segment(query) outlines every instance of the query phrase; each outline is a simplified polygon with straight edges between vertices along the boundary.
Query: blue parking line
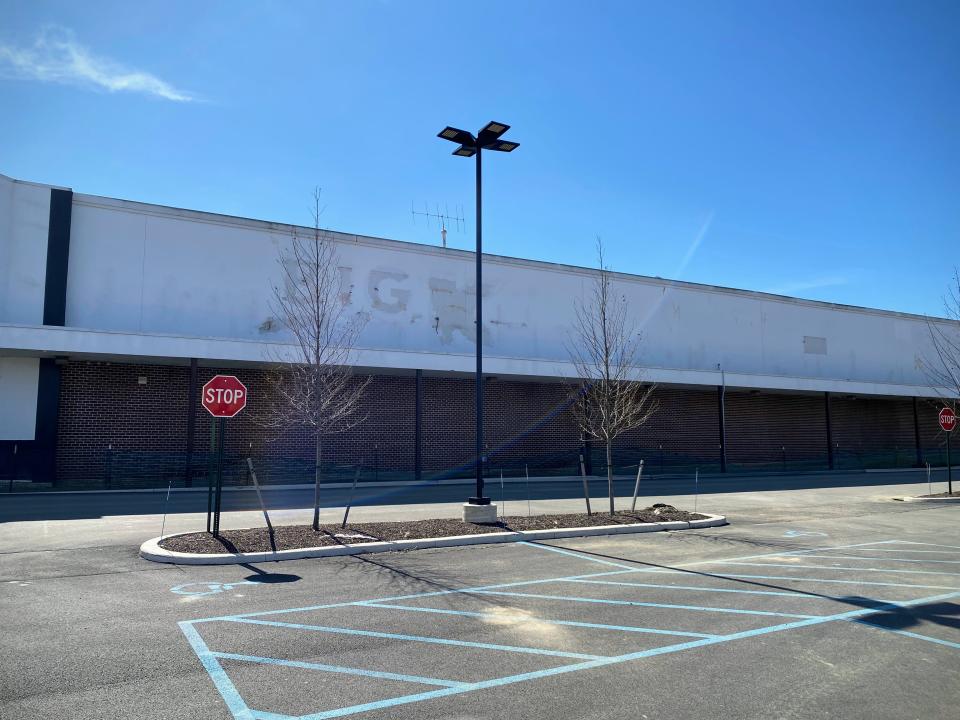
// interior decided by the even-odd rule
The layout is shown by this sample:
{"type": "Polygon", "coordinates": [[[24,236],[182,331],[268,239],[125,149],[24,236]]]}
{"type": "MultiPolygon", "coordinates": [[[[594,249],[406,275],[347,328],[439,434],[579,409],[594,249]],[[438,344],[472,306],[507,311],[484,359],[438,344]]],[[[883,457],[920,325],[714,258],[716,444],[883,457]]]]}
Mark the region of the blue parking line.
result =
{"type": "Polygon", "coordinates": [[[240,618],[249,618],[291,613],[295,613],[354,606],[370,601],[392,601],[441,596],[481,590],[542,584],[572,579],[586,578],[625,574],[634,570],[618,570],[594,573],[496,584],[477,587],[421,592],[383,598],[373,598],[366,600],[331,603],[283,609],[201,618],[189,621],[195,623],[223,621],[228,621],[240,618]]]}
{"type": "Polygon", "coordinates": [[[604,658],[603,656],[527,647],[503,645],[433,637],[391,633],[336,627],[258,620],[246,618],[237,618],[226,621],[314,631],[326,633],[352,635],[419,642],[444,645],[503,651],[518,653],[593,660],[604,658]]]}
{"type": "MultiPolygon", "coordinates": [[[[532,621],[548,624],[625,632],[704,638],[717,637],[713,634],[699,633],[674,630],[669,630],[632,626],[623,626],[597,623],[557,620],[523,616],[521,622],[532,621]]],[[[363,603],[364,607],[380,608],[439,614],[444,614],[484,618],[491,618],[490,614],[476,611],[468,611],[439,608],[387,604],[373,601],[363,603]]]]}
{"type": "MultiPolygon", "coordinates": [[[[550,551],[605,565],[611,565],[620,569],[611,571],[497,584],[468,588],[421,592],[383,598],[371,598],[376,601],[394,601],[446,595],[479,590],[485,590],[536,584],[641,572],[648,573],[681,573],[685,571],[666,568],[642,568],[614,563],[577,552],[539,543],[523,542],[518,544],[550,551]]],[[[196,619],[190,622],[228,621],[235,618],[256,617],[303,612],[352,606],[366,601],[345,601],[277,610],[272,610],[196,619]]],[[[792,552],[805,553],[828,549],[840,549],[901,542],[894,540],[887,540],[867,543],[812,549],[792,552]]],[[[774,552],[769,553],[730,558],[729,561],[785,555],[789,552],[774,552]]],[[[682,565],[681,567],[714,563],[718,561],[699,561],[682,565]]],[[[939,586],[919,586],[915,587],[928,587],[939,589],[939,586]]]]}
{"type": "Polygon", "coordinates": [[[822,616],[754,610],[749,610],[675,604],[592,598],[562,596],[489,590],[472,591],[477,594],[519,597],[575,602],[608,604],[628,606],[686,610],[707,612],[737,614],[780,617],[786,617],[808,619],[822,616]]]}
{"type": "Polygon", "coordinates": [[[365,669],[308,662],[221,652],[212,652],[213,656],[219,659],[226,659],[245,662],[283,666],[334,673],[354,675],[397,681],[449,687],[460,687],[470,684],[460,681],[448,680],[370,670],[365,669]]]}
{"type": "MultiPolygon", "coordinates": [[[[917,553],[948,554],[956,555],[960,553],[960,549],[956,550],[936,550],[905,548],[872,548],[862,547],[857,551],[875,552],[900,553],[904,552],[917,553]]],[[[824,550],[843,549],[841,548],[821,548],[824,550]]],[[[784,553],[784,555],[791,555],[796,553],[784,553]]]]}
{"type": "MultiPolygon", "coordinates": [[[[561,548],[541,542],[524,541],[518,544],[558,553],[594,563],[619,567],[631,572],[648,572],[653,573],[670,571],[659,567],[639,567],[626,565],[595,557],[588,553],[561,548]]],[[[821,547],[790,551],[781,551],[728,558],[728,560],[745,560],[786,555],[795,555],[816,552],[826,550],[834,550],[866,547],[881,544],[891,544],[899,541],[891,540],[846,545],[821,547]]],[[[678,567],[689,567],[714,563],[710,560],[704,560],[679,564],[678,567]]],[[[642,560],[632,561],[643,565],[642,560]]]]}
{"type": "Polygon", "coordinates": [[[816,617],[778,625],[754,629],[721,636],[715,639],[708,639],[648,650],[621,656],[612,659],[623,661],[637,659],[662,654],[666,651],[673,652],[691,647],[699,647],[793,629],[821,624],[827,622],[857,618],[890,610],[895,610],[957,597],[958,593],[948,593],[904,602],[895,602],[885,603],[872,608],[863,608],[827,616],[816,617]]]}
{"type": "MultiPolygon", "coordinates": [[[[628,565],[590,556],[580,552],[565,549],[550,545],[533,542],[521,542],[520,545],[533,547],[573,557],[582,560],[588,560],[593,563],[622,568],[631,571],[638,571],[645,570],[645,568],[639,568],[635,565],[628,565]]],[[[643,561],[636,561],[640,563],[643,561]]]]}
{"type": "MultiPolygon", "coordinates": [[[[832,550],[836,550],[856,548],[863,549],[877,549],[872,547],[876,545],[890,545],[901,541],[893,540],[884,540],[863,543],[822,546],[797,550],[790,550],[754,556],[752,557],[760,557],[772,555],[793,555],[832,550]]],[[[728,558],[734,560],[749,559],[749,557],[728,558]]]]}
{"type": "Polygon", "coordinates": [[[791,568],[844,571],[863,572],[876,572],[902,574],[917,574],[924,575],[931,574],[935,575],[960,576],[960,573],[937,571],[909,570],[901,570],[878,568],[861,568],[833,566],[804,565],[788,563],[760,563],[725,561],[712,561],[712,564],[745,566],[768,567],[777,567],[783,569],[791,568]]]}
{"type": "MultiPolygon", "coordinates": [[[[721,574],[711,572],[708,576],[719,579],[756,579],[786,581],[857,585],[924,589],[947,590],[960,591],[960,587],[918,584],[870,581],[813,578],[794,576],[777,576],[753,574],[725,573],[721,574]]],[[[670,572],[678,574],[690,574],[684,571],[678,570],[670,572]]],[[[777,566],[781,568],[790,566],[777,566]]]]}
{"type": "Polygon", "coordinates": [[[956,649],[960,649],[960,643],[945,640],[913,632],[886,627],[872,622],[868,619],[855,619],[850,621],[877,629],[911,638],[918,639],[942,645],[956,649]]]}
{"type": "Polygon", "coordinates": [[[178,624],[232,714],[236,720],[255,720],[250,710],[220,664],[198,632],[190,621],[183,621],[178,624]]]}
{"type": "Polygon", "coordinates": [[[953,550],[960,550],[960,546],[955,546],[937,543],[929,543],[914,541],[897,540],[892,542],[903,544],[920,545],[935,547],[940,547],[949,548],[953,550]]]}
{"type": "MultiPolygon", "coordinates": [[[[686,573],[683,569],[633,567],[590,557],[584,554],[535,543],[524,544],[621,569],[610,571],[451,590],[423,592],[387,598],[345,602],[185,621],[179,625],[235,718],[239,720],[294,720],[293,716],[252,710],[243,701],[217,659],[218,653],[211,652],[195,628],[196,623],[220,620],[406,640],[578,658],[584,661],[538,671],[473,683],[467,683],[375,702],[336,709],[299,717],[295,720],[319,720],[498,686],[663,654],[838,620],[854,620],[885,610],[904,607],[956,597],[960,588],[930,585],[739,574],[710,575],[722,579],[746,578],[896,587],[942,589],[954,592],[901,603],[890,603],[827,616],[787,615],[801,620],[728,635],[706,635],[690,641],[613,657],[558,652],[395,634],[247,619],[253,617],[349,606],[387,607],[388,601],[455,594],[496,594],[538,597],[521,593],[493,592],[499,588],[581,580],[634,573],[686,573]]],[[[720,561],[708,560],[682,564],[678,567],[710,564],[765,565],[736,561],[775,556],[810,554],[819,551],[857,547],[886,552],[897,552],[901,550],[875,547],[883,544],[898,543],[939,547],[952,546],[889,540],[855,545],[762,554],[720,561]]],[[[782,615],[786,614],[729,609],[600,600],[620,604],[753,614],[782,615]]],[[[772,567],[802,567],[819,569],[950,575],[956,573],[885,570],[865,568],[842,568],[777,564],[766,564],[772,567]]],[[[957,644],[905,631],[882,629],[953,647],[957,644]]],[[[630,632],[650,630],[658,634],[662,631],[626,626],[599,626],[630,632]]],[[[908,552],[947,552],[936,550],[901,549],[908,552]]],[[[579,598],[555,598],[585,602],[597,600],[579,598]]],[[[707,591],[724,591],[720,588],[694,588],[707,591]]],[[[397,606],[406,609],[428,611],[410,606],[397,606]]],[[[546,621],[574,625],[574,621],[546,621]]],[[[738,591],[757,595],[764,591],[738,591]]],[[[442,611],[459,614],[466,611],[442,611]]]]}
{"type": "Polygon", "coordinates": [[[888,557],[883,557],[879,558],[873,557],[843,556],[819,555],[807,555],[807,557],[830,559],[847,560],[881,561],[888,562],[928,563],[951,564],[960,564],[960,560],[917,559],[912,559],[888,557]]]}
{"type": "MultiPolygon", "coordinates": [[[[859,609],[833,615],[813,618],[726,635],[656,648],[638,652],[551,668],[473,683],[462,688],[448,688],[332,710],[319,713],[300,716],[297,720],[322,720],[379,709],[483,689],[500,687],[521,682],[640,659],[793,629],[864,616],[881,610],[901,608],[955,597],[956,593],[942,594],[903,603],[891,603],[876,609],[859,609]]],[[[261,713],[255,716],[261,720],[293,720],[289,716],[261,713]]]]}
{"type": "Polygon", "coordinates": [[[723,588],[715,588],[691,586],[633,582],[593,580],[585,579],[573,579],[564,582],[617,586],[650,588],[663,589],[742,594],[766,596],[789,597],[808,599],[837,599],[820,595],[793,591],[772,591],[750,590],[723,588]]]}
{"type": "Polygon", "coordinates": [[[348,715],[376,710],[473,691],[478,689],[475,683],[461,688],[445,688],[392,698],[299,716],[292,716],[268,712],[255,712],[253,716],[254,720],[327,720],[348,715]]]}

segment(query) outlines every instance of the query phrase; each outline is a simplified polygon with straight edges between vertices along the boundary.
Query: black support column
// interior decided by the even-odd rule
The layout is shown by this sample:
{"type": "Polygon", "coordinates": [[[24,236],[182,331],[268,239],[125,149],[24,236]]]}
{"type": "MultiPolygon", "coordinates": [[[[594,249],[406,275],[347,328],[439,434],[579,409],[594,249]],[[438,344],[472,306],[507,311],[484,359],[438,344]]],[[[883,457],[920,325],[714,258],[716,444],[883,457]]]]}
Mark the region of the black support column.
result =
{"type": "Polygon", "coordinates": [[[720,469],[723,474],[727,471],[726,442],[725,444],[725,386],[717,386],[718,400],[719,433],[720,465],[720,469]]]}
{"type": "MultiPolygon", "coordinates": [[[[51,189],[49,212],[43,311],[42,320],[44,325],[65,326],[67,285],[72,214],[72,190],[51,189]]],[[[53,358],[40,358],[39,366],[35,439],[37,448],[34,480],[56,483],[56,458],[61,378],[60,361],[53,358]]]]}
{"type": "Polygon", "coordinates": [[[922,446],[919,425],[918,401],[916,397],[912,397],[912,402],[915,439],[916,457],[916,467],[923,467],[924,464],[923,459],[922,446]]]}
{"type": "Polygon", "coordinates": [[[36,422],[35,436],[36,442],[34,457],[34,481],[56,483],[56,451],[57,447],[61,369],[54,358],[40,358],[39,365],[36,422]]]}
{"type": "Polygon", "coordinates": [[[835,468],[834,447],[832,435],[832,429],[830,395],[829,391],[824,393],[825,412],[826,434],[827,449],[828,469],[832,470],[835,468]]]}
{"type": "Polygon", "coordinates": [[[184,482],[186,487],[192,487],[192,472],[193,452],[195,437],[195,425],[197,401],[197,390],[198,362],[196,358],[190,358],[190,368],[187,409],[187,423],[184,482]]]}
{"type": "Polygon", "coordinates": [[[420,481],[422,477],[422,369],[417,369],[415,373],[415,427],[414,450],[414,462],[415,480],[420,481]]]}

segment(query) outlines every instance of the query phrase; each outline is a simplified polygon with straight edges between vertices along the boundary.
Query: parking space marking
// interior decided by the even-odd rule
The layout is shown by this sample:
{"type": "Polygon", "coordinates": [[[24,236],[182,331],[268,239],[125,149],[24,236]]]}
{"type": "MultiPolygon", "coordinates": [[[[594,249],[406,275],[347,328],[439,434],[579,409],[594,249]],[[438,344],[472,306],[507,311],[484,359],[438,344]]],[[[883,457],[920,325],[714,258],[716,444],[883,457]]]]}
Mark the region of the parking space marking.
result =
{"type": "Polygon", "coordinates": [[[903,544],[920,545],[935,547],[942,547],[949,548],[955,550],[960,550],[960,546],[955,546],[937,543],[929,543],[913,541],[896,540],[892,542],[903,544]]]}
{"type": "Polygon", "coordinates": [[[956,597],[955,592],[943,595],[933,596],[903,603],[891,603],[876,609],[859,609],[833,615],[807,619],[793,622],[651,649],[623,655],[604,658],[467,684],[461,687],[454,687],[397,697],[360,705],[355,705],[297,717],[254,711],[244,705],[241,714],[234,713],[239,720],[250,718],[254,720],[324,720],[379,709],[485,689],[499,687],[526,681],[621,663],[711,645],[840,620],[845,620],[868,615],[881,611],[941,600],[956,597]]]}
{"type": "MultiPolygon", "coordinates": [[[[934,550],[926,549],[904,548],[875,548],[863,547],[858,550],[864,552],[899,552],[922,553],[945,554],[955,555],[960,554],[960,549],[954,550],[934,550]]],[[[829,548],[830,549],[840,549],[838,548],[829,548]]],[[[788,555],[793,553],[784,553],[788,555]]],[[[825,550],[828,548],[823,548],[825,550]]]]}
{"type": "Polygon", "coordinates": [[[876,568],[861,568],[833,566],[810,565],[778,563],[763,563],[732,561],[712,561],[711,564],[764,567],[793,568],[841,571],[868,572],[876,572],[902,574],[941,575],[959,577],[960,573],[940,571],[911,570],[876,568]]]}
{"type": "Polygon", "coordinates": [[[295,613],[354,606],[370,601],[382,602],[459,594],[468,591],[514,587],[573,579],[597,577],[624,574],[634,570],[618,570],[560,577],[502,583],[477,587],[423,592],[359,601],[347,601],[275,610],[253,612],[197,619],[189,622],[199,623],[229,620],[237,618],[247,618],[260,617],[281,614],[295,613]]]}
{"type": "Polygon", "coordinates": [[[235,686],[226,673],[219,661],[213,654],[191,621],[183,621],[178,624],[230,711],[236,720],[252,720],[254,716],[252,712],[240,695],[235,686]]]}
{"type": "MultiPolygon", "coordinates": [[[[539,617],[531,617],[524,616],[517,618],[523,620],[534,620],[538,623],[566,626],[639,633],[704,638],[716,637],[715,634],[702,633],[631,626],[625,626],[595,623],[547,619],[539,617]]],[[[388,604],[372,601],[359,604],[365,607],[380,608],[439,614],[444,614],[483,618],[490,618],[489,613],[438,608],[388,604]]],[[[497,616],[497,620],[508,620],[510,616],[497,616]]]]}
{"type": "MultiPolygon", "coordinates": [[[[829,615],[806,615],[713,607],[514,592],[505,589],[561,582],[587,584],[698,590],[715,593],[726,589],[595,580],[602,577],[644,573],[691,574],[684,567],[715,564],[746,565],[852,571],[944,575],[957,575],[949,572],[834,567],[741,562],[749,559],[780,556],[809,555],[823,550],[872,547],[899,542],[888,540],[840,547],[775,552],[724,560],[703,560],[665,568],[635,567],[607,561],[579,552],[536,543],[524,544],[620,569],[611,571],[423,593],[183,621],[179,625],[236,720],[322,720],[584,670],[835,621],[853,622],[954,648],[960,644],[902,630],[894,630],[870,622],[871,615],[960,597],[960,588],[917,584],[737,574],[700,573],[700,576],[722,579],[750,578],[924,589],[942,589],[950,592],[904,601],[884,601],[868,598],[858,599],[859,608],[829,615]],[[472,611],[411,606],[396,603],[408,599],[471,594],[539,598],[570,602],[598,602],[606,604],[797,618],[789,622],[726,634],[711,635],[660,629],[529,618],[534,621],[595,629],[689,636],[692,640],[615,656],[603,656],[420,636],[255,619],[259,617],[331,608],[351,607],[473,616],[484,616],[472,611]],[[475,648],[481,650],[501,650],[572,658],[581,661],[473,683],[277,659],[212,652],[196,629],[196,624],[222,621],[475,648]],[[229,659],[391,679],[440,684],[438,689],[299,716],[289,716],[248,708],[218,660],[229,659]]],[[[728,589],[736,593],[848,600],[817,594],[728,589]]]]}
{"type": "Polygon", "coordinates": [[[393,673],[341,666],[336,666],[319,663],[255,656],[221,652],[213,652],[212,654],[215,658],[262,664],[275,665],[322,671],[331,673],[355,675],[406,682],[449,687],[461,687],[467,684],[461,681],[449,680],[393,673]]]}
{"type": "MultiPolygon", "coordinates": [[[[614,562],[600,558],[585,556],[583,553],[554,546],[538,542],[533,542],[526,541],[518,543],[520,545],[534,547],[573,557],[582,560],[589,560],[594,563],[621,568],[630,571],[637,571],[639,568],[635,565],[630,565],[614,562]]],[[[640,563],[643,561],[635,561],[640,563]]]]}
{"type": "Polygon", "coordinates": [[[489,595],[519,597],[586,603],[607,604],[626,606],[658,608],[720,613],[796,618],[807,619],[822,616],[754,610],[747,610],[732,608],[723,608],[665,603],[659,603],[593,598],[563,596],[528,593],[519,593],[506,591],[484,590],[471,593],[489,595]]]}
{"type": "MultiPolygon", "coordinates": [[[[647,568],[627,565],[613,562],[596,557],[587,552],[570,550],[547,544],[541,541],[525,541],[516,544],[554,552],[599,564],[616,566],[631,572],[666,572],[659,568],[647,568]]],[[[875,545],[884,545],[899,542],[894,539],[874,542],[828,546],[798,550],[786,551],[780,551],[727,558],[726,561],[738,561],[785,555],[795,555],[831,550],[858,548],[875,545]]],[[[702,560],[685,563],[678,563],[676,567],[690,567],[715,563],[715,560],[702,560]]],[[[642,565],[647,564],[640,560],[630,561],[642,565]]]]}
{"type": "Polygon", "coordinates": [[[226,621],[233,622],[287,628],[335,634],[341,634],[390,639],[491,650],[589,660],[601,659],[608,656],[602,656],[537,648],[505,645],[423,636],[401,634],[337,627],[240,618],[232,619],[226,621]]]}
{"type": "MultiPolygon", "coordinates": [[[[753,579],[840,584],[926,589],[947,590],[960,591],[960,587],[922,584],[899,583],[874,581],[851,580],[816,578],[811,578],[795,576],[780,576],[749,574],[725,573],[708,573],[708,577],[720,579],[753,579]]],[[[669,574],[681,574],[689,576],[690,572],[683,570],[670,570],[669,574]]],[[[791,566],[779,565],[776,567],[797,567],[791,566]]]]}
{"type": "Polygon", "coordinates": [[[853,622],[877,629],[907,637],[926,641],[942,645],[956,649],[960,649],[960,643],[945,640],[909,631],[891,628],[886,627],[869,621],[869,619],[854,619],[853,622]]]}
{"type": "MultiPolygon", "coordinates": [[[[324,720],[374,709],[381,709],[398,705],[489,688],[499,687],[535,679],[600,667],[711,645],[840,620],[856,618],[884,611],[956,597],[956,592],[900,603],[890,603],[875,609],[859,609],[827,616],[806,619],[793,622],[662,647],[616,656],[473,683],[460,688],[451,688],[433,691],[416,695],[406,696],[314,714],[301,716],[297,720],[324,720]]],[[[254,714],[253,717],[263,720],[295,719],[290,717],[270,714],[254,714]]]]}
{"type": "Polygon", "coordinates": [[[810,599],[821,599],[821,596],[815,594],[793,591],[772,591],[750,590],[727,588],[716,588],[692,586],[648,583],[621,581],[612,581],[585,579],[566,580],[565,582],[614,586],[650,588],[689,591],[723,593],[756,595],[765,596],[790,597],[810,599]]]}
{"type": "Polygon", "coordinates": [[[804,556],[807,557],[828,559],[847,560],[882,561],[887,562],[929,563],[948,564],[960,564],[960,560],[926,559],[911,559],[891,557],[883,557],[879,558],[871,557],[849,556],[839,556],[813,554],[804,556]]]}

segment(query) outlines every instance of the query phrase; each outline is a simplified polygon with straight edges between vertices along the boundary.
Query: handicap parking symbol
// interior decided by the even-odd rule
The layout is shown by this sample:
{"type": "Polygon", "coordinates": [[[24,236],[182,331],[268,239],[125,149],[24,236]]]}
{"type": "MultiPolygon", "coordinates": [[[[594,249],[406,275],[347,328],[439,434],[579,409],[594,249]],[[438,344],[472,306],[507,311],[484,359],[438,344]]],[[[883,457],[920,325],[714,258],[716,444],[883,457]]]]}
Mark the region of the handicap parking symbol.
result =
{"type": "Polygon", "coordinates": [[[176,594],[191,596],[208,596],[231,590],[236,587],[244,585],[255,585],[256,583],[245,580],[232,583],[221,583],[199,582],[187,583],[173,587],[170,591],[176,594]]]}
{"type": "Polygon", "coordinates": [[[830,537],[827,533],[815,531],[790,530],[784,533],[784,537],[792,538],[799,537],[830,537]]]}

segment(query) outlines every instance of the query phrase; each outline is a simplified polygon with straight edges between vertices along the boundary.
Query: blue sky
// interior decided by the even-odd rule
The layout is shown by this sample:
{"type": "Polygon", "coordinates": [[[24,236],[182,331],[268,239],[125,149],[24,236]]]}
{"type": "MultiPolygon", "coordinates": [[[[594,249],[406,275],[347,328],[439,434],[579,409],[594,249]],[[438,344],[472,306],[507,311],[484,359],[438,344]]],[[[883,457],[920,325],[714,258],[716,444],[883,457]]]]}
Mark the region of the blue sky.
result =
{"type": "Polygon", "coordinates": [[[365,234],[437,244],[439,231],[411,218],[411,205],[464,206],[466,231],[448,235],[451,246],[470,248],[473,242],[473,165],[435,135],[446,123],[474,130],[491,120],[507,122],[520,149],[485,162],[485,249],[490,252],[581,265],[592,265],[594,237],[602,235],[614,270],[906,311],[936,313],[960,252],[960,43],[955,39],[960,10],[957,2],[516,2],[495,7],[479,21],[468,5],[416,1],[80,3],[0,0],[0,173],[98,194],[307,225],[311,188],[322,186],[328,227],[365,234]]]}

